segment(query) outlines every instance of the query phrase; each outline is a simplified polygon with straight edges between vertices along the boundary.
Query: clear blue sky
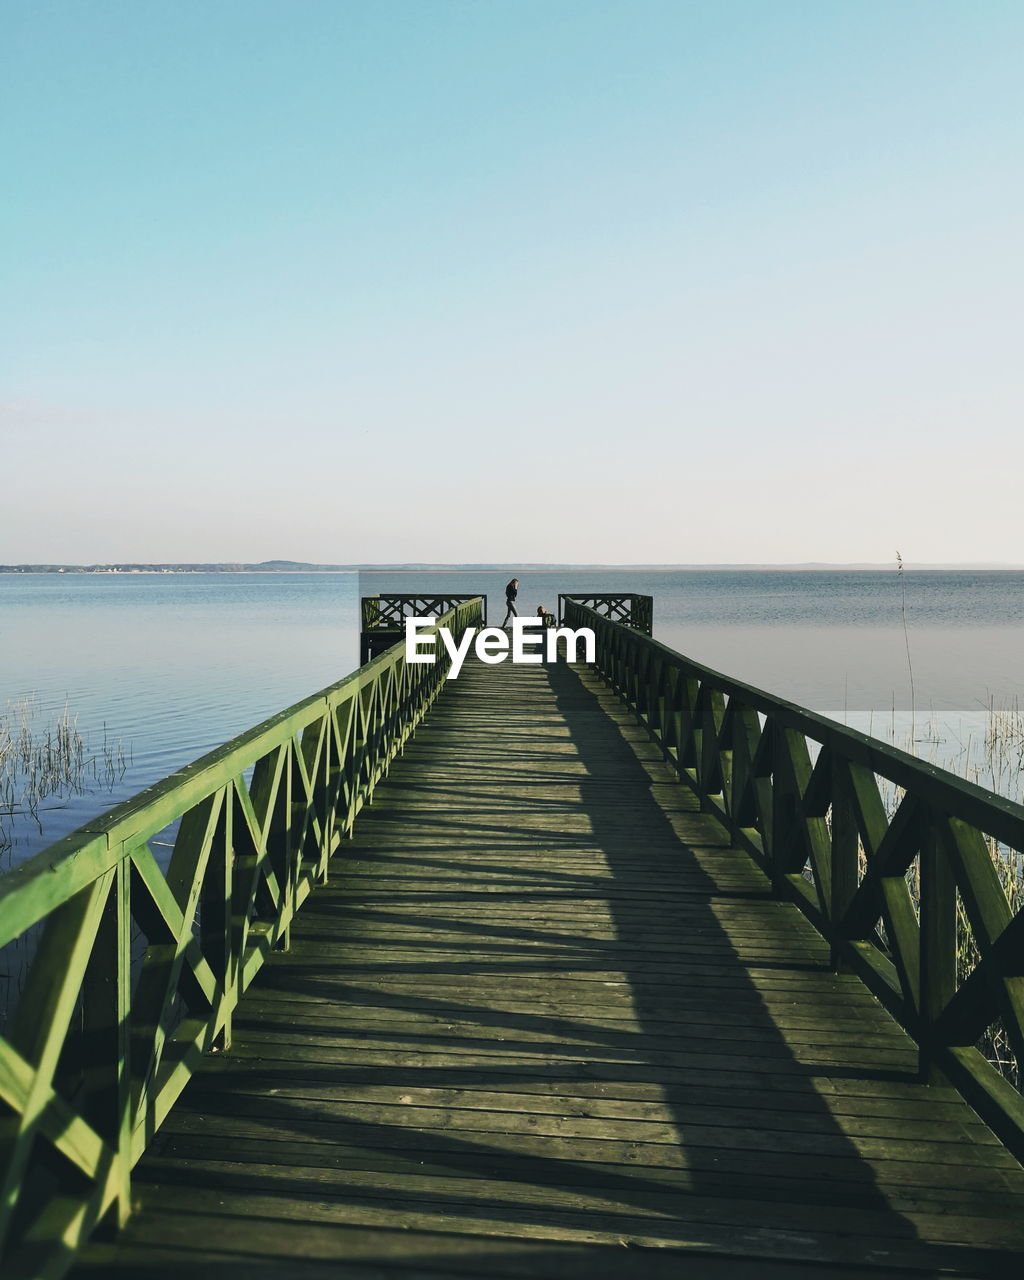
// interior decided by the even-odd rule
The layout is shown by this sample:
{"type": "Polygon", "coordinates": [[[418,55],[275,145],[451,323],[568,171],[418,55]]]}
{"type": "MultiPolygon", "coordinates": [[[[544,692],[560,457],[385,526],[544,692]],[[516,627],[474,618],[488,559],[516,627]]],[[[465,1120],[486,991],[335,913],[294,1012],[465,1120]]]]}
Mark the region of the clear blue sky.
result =
{"type": "Polygon", "coordinates": [[[1024,6],[1019,0],[614,0],[62,0],[7,0],[0,9],[3,470],[0,561],[307,559],[317,561],[887,561],[1024,560],[1022,387],[1024,6]]]}

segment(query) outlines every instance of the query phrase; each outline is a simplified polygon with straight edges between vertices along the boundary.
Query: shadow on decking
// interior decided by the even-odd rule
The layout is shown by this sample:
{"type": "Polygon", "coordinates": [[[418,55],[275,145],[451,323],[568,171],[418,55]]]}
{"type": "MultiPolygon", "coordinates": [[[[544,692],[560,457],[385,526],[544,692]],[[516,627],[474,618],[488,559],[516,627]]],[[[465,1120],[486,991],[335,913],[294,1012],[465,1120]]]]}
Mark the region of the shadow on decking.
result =
{"type": "MultiPolygon", "coordinates": [[[[814,1024],[829,1031],[830,992],[812,990],[799,976],[827,973],[821,945],[773,916],[768,894],[730,873],[725,847],[686,845],[652,792],[649,772],[575,671],[560,664],[535,674],[538,697],[522,714],[552,716],[552,699],[584,775],[570,775],[579,799],[512,805],[506,818],[385,805],[360,825],[357,875],[341,868],[345,890],[315,895],[297,920],[293,952],[266,966],[238,1015],[236,1050],[194,1078],[181,1105],[188,1112],[138,1168],[138,1184],[153,1184],[152,1208],[126,1234],[133,1275],[156,1278],[202,1267],[223,1278],[306,1256],[348,1278],[412,1269],[421,1275],[677,1276],[685,1245],[688,1276],[758,1275],[859,1274],[880,1239],[921,1267],[930,1250],[880,1187],[873,1170],[817,1091],[815,1079],[897,1082],[913,1079],[908,1042],[850,1049],[850,1061],[814,1060],[814,1024]],[[599,850],[608,866],[606,903],[614,937],[582,935],[570,904],[595,895],[595,877],[557,864],[576,849],[599,850]],[[797,1057],[753,972],[796,975],[787,1027],[798,1007],[806,1016],[806,1052],[797,1057]],[[535,1123],[508,1133],[501,1109],[461,1099],[458,1131],[447,1123],[445,1097],[458,1090],[495,1095],[511,1089],[535,1123]],[[511,998],[518,982],[538,973],[580,986],[578,1015],[531,997],[511,998]],[[399,1088],[415,1100],[400,1121],[361,1118],[351,1090],[399,1088]],[[764,902],[763,919],[739,950],[712,904],[764,902]],[[397,1202],[426,1243],[394,1247],[395,1228],[373,1232],[375,1205],[392,1213],[397,1202]],[[538,924],[499,916],[498,905],[520,902],[526,882],[551,908],[538,924]],[[592,1232],[643,1242],[646,1234],[670,1250],[617,1251],[585,1243],[592,1232]],[[459,979],[501,984],[496,1008],[466,993],[459,979]],[[515,1234],[577,1234],[580,1244],[500,1239],[503,1227],[515,1234]],[[559,1134],[563,1090],[575,1103],[576,1136],[559,1134]],[[459,919],[458,907],[481,902],[484,884],[491,919],[459,919]],[[523,867],[516,860],[550,840],[551,862],[523,867]],[[558,831],[558,813],[589,820],[588,832],[558,831]],[[651,1116],[632,1123],[620,1103],[652,1103],[651,1116]],[[411,828],[427,839],[393,852],[393,836],[411,828]],[[608,795],[611,778],[629,790],[628,815],[608,795]],[[460,834],[459,857],[439,836],[446,829],[460,834]],[[381,982],[373,981],[372,947],[382,949],[381,982]],[[345,1225],[346,1205],[359,1208],[361,1227],[345,1225]],[[369,890],[376,867],[394,878],[369,890]],[[857,1214],[871,1243],[857,1245],[857,1214]],[[434,886],[423,887],[425,855],[434,886]],[[147,1249],[175,1253],[172,1265],[147,1249]]],[[[461,792],[421,771],[430,748],[394,771],[394,795],[435,801],[461,792]]],[[[486,683],[442,700],[431,720],[456,733],[462,699],[487,697],[486,683]]],[[[565,753],[540,751],[521,758],[566,764],[565,753]]],[[[529,741],[516,727],[501,736],[529,741]]]]}

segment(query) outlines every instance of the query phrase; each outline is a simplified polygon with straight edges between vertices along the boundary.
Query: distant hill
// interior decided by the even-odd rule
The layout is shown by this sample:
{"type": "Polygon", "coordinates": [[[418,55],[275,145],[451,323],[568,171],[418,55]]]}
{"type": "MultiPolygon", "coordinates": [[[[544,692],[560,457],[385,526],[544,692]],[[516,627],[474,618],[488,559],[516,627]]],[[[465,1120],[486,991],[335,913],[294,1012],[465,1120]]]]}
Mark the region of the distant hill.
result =
{"type": "Polygon", "coordinates": [[[319,565],[285,560],[273,560],[257,563],[218,563],[186,562],[156,563],[134,562],[80,565],[62,564],[42,564],[0,565],[0,573],[187,573],[304,572],[356,571],[358,566],[319,565]]]}

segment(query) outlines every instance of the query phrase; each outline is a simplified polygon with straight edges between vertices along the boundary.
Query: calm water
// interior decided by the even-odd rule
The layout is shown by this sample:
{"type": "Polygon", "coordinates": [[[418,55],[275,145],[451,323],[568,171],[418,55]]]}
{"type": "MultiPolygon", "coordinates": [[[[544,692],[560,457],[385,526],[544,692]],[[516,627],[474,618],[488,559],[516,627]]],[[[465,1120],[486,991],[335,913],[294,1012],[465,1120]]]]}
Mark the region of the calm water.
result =
{"type": "MultiPolygon", "coordinates": [[[[554,610],[560,591],[632,590],[654,596],[655,637],[696,660],[786,698],[827,714],[910,711],[910,683],[901,609],[904,586],[916,705],[920,711],[978,711],[993,694],[1001,698],[1024,694],[1024,655],[1020,644],[1024,619],[1024,572],[906,572],[902,583],[893,572],[775,572],[521,573],[519,611],[535,612],[538,603],[554,610]]],[[[464,573],[362,574],[363,591],[460,590],[488,593],[492,623],[504,617],[503,591],[508,574],[464,573]]]]}
{"type": "Polygon", "coordinates": [[[19,860],[98,813],[270,715],[347,674],[358,662],[356,575],[143,574],[137,575],[0,575],[0,707],[37,693],[40,712],[33,723],[41,727],[67,704],[92,748],[119,738],[129,752],[128,769],[113,787],[47,802],[66,806],[41,813],[43,833],[24,820],[15,829],[16,842],[6,861],[19,860]]]}
{"type": "MultiPolygon", "coordinates": [[[[10,821],[4,865],[21,859],[103,810],[262,719],[348,673],[358,660],[357,597],[372,591],[456,591],[488,594],[492,622],[501,623],[506,574],[450,571],[425,574],[0,575],[0,709],[36,693],[40,726],[67,705],[92,746],[118,738],[131,753],[124,777],[85,796],[62,798],[43,813],[43,833],[31,823],[10,821]]],[[[901,609],[901,584],[895,572],[521,572],[520,611],[556,606],[559,591],[633,590],[654,595],[656,638],[706,664],[862,728],[897,737],[909,729],[910,687],[901,609]]],[[[904,580],[918,726],[930,718],[955,737],[980,732],[982,709],[991,698],[1004,703],[1024,693],[1020,632],[1024,609],[1024,572],[906,572],[904,580]]]]}

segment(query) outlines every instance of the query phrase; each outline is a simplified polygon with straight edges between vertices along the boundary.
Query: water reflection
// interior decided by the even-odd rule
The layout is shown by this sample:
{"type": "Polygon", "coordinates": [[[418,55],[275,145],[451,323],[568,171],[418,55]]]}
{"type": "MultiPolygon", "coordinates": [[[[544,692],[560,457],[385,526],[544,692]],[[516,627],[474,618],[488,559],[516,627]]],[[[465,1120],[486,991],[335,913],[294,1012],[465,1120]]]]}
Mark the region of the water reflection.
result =
{"type": "MultiPolygon", "coordinates": [[[[845,709],[851,712],[911,709],[910,670],[903,631],[894,627],[817,625],[743,626],[656,624],[657,638],[695,660],[779,696],[818,711],[845,709]]],[[[936,711],[979,712],[994,696],[1002,700],[1024,695],[1024,667],[1019,626],[933,626],[915,626],[910,636],[915,710],[924,713],[936,711]]]]}
{"type": "Polygon", "coordinates": [[[61,797],[62,808],[46,812],[42,833],[33,821],[14,824],[14,847],[5,863],[21,860],[107,808],[287,706],[346,675],[357,664],[356,575],[0,575],[0,704],[36,695],[43,715],[58,717],[66,702],[87,740],[120,739],[131,756],[126,772],[107,786],[61,797]]]}

